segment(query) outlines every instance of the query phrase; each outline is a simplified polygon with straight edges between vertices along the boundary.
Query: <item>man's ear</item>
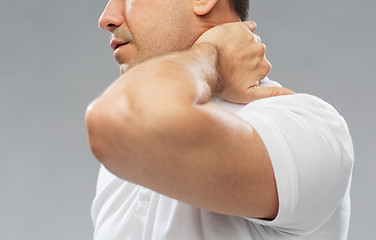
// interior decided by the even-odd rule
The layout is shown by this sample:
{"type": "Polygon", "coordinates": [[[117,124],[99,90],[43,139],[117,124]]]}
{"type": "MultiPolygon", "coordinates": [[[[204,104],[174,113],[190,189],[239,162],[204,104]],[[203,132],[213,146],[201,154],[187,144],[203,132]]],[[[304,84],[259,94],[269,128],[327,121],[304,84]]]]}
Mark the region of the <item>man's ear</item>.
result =
{"type": "Polygon", "coordinates": [[[218,0],[193,0],[193,10],[196,15],[201,16],[208,14],[214,7],[216,4],[218,0]]]}

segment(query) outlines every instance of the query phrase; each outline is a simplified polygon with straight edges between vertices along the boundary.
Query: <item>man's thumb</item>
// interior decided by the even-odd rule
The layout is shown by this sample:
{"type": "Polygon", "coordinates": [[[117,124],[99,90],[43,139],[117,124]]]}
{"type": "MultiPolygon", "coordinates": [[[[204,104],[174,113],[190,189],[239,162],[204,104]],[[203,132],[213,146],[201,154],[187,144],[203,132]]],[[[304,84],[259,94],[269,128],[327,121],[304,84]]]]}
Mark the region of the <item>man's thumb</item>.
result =
{"type": "Polygon", "coordinates": [[[296,93],[291,90],[286,88],[280,87],[254,87],[249,89],[247,94],[249,98],[247,99],[249,103],[250,102],[260,99],[271,97],[294,94],[296,93]]]}

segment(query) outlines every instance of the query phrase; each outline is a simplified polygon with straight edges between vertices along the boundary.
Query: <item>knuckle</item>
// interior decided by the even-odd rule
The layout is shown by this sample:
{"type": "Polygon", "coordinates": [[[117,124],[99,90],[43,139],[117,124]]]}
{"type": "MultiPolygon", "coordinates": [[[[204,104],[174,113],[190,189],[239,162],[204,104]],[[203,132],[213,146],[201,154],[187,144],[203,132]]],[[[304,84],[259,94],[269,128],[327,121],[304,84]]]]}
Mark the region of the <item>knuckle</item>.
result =
{"type": "Polygon", "coordinates": [[[254,34],[254,38],[256,41],[257,42],[261,43],[261,37],[258,35],[254,34]]]}
{"type": "Polygon", "coordinates": [[[260,54],[265,54],[266,50],[266,48],[265,44],[261,43],[259,43],[258,46],[258,50],[260,54]]]}
{"type": "Polygon", "coordinates": [[[271,63],[267,60],[265,59],[264,63],[265,61],[265,68],[266,68],[268,72],[271,71],[272,67],[271,63]]]}
{"type": "Polygon", "coordinates": [[[271,70],[271,66],[269,62],[267,61],[263,61],[259,63],[258,68],[258,75],[260,79],[264,79],[269,73],[271,70]]]}
{"type": "Polygon", "coordinates": [[[262,62],[260,64],[263,69],[265,69],[266,73],[267,72],[271,71],[272,67],[270,63],[267,59],[264,58],[262,62]]]}

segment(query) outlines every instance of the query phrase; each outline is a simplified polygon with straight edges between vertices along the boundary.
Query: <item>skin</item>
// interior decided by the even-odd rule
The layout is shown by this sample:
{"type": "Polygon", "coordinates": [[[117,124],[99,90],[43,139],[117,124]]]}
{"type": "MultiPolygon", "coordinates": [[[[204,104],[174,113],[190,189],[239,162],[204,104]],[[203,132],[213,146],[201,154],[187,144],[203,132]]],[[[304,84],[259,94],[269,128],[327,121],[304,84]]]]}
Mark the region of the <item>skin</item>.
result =
{"type": "Polygon", "coordinates": [[[278,195],[271,162],[263,142],[252,126],[237,116],[209,102],[211,98],[218,95],[230,101],[239,102],[248,102],[261,98],[282,94],[292,94],[289,90],[281,88],[257,88],[258,81],[264,78],[269,72],[271,67],[265,56],[265,47],[252,32],[256,28],[251,22],[233,23],[212,27],[220,24],[239,21],[238,17],[230,8],[226,0],[166,0],[162,3],[156,0],[110,0],[99,22],[100,27],[111,32],[113,38],[127,40],[131,43],[116,51],[114,55],[123,73],[105,92],[87,108],[86,121],[90,146],[95,156],[107,169],[120,178],[144,186],[160,193],[201,208],[222,214],[271,219],[276,217],[278,210],[278,195]]]}
{"type": "MultiPolygon", "coordinates": [[[[99,24],[100,28],[111,32],[112,39],[118,39],[132,42],[127,48],[128,49],[113,55],[122,69],[126,66],[131,67],[151,58],[175,51],[185,50],[191,47],[202,33],[215,26],[227,22],[240,21],[238,17],[230,8],[227,1],[220,1],[213,7],[217,8],[226,9],[226,11],[205,14],[207,10],[203,10],[203,6],[199,6],[194,9],[196,13],[192,11],[192,1],[187,1],[167,0],[162,2],[153,0],[110,0],[102,14],[99,20],[99,24]]],[[[196,5],[202,5],[201,1],[197,1],[196,5]]]]}

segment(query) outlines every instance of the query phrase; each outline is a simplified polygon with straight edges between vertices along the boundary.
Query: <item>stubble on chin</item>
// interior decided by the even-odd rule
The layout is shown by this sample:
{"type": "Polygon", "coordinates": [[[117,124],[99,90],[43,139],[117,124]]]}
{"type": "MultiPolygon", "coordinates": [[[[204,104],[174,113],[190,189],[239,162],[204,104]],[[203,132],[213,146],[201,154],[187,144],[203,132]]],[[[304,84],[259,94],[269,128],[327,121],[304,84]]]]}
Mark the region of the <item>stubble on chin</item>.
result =
{"type": "Polygon", "coordinates": [[[130,63],[124,64],[124,63],[119,65],[120,73],[120,75],[124,74],[137,65],[143,62],[144,61],[133,61],[130,63]]]}
{"type": "Polygon", "coordinates": [[[171,52],[165,52],[167,53],[152,54],[144,56],[138,56],[133,59],[128,63],[127,64],[123,63],[119,65],[120,73],[121,75],[126,73],[128,71],[134,67],[138,65],[154,58],[169,54],[171,52]]]}
{"type": "MultiPolygon", "coordinates": [[[[167,55],[178,52],[184,51],[190,48],[192,44],[186,44],[186,46],[179,44],[172,45],[172,44],[166,45],[168,46],[162,44],[158,47],[148,48],[150,49],[144,50],[146,49],[140,49],[138,45],[137,48],[137,54],[135,54],[131,60],[127,63],[123,63],[119,65],[121,75],[124,74],[131,69],[136,66],[140,64],[148,61],[152,59],[167,55]]],[[[180,43],[183,41],[176,41],[180,43]]]]}

